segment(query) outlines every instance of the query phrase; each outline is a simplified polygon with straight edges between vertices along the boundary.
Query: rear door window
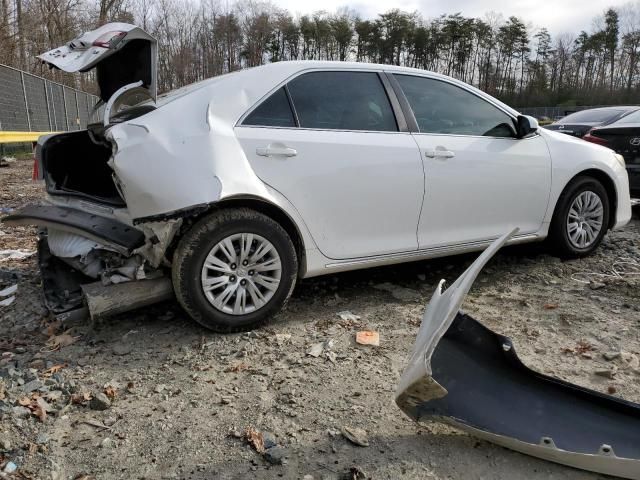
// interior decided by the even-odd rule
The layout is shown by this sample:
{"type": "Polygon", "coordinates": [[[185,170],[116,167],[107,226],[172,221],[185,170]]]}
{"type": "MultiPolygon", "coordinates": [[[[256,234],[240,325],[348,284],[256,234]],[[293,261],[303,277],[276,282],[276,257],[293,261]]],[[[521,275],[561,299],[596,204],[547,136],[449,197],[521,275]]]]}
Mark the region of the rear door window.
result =
{"type": "Polygon", "coordinates": [[[514,122],[510,116],[485,100],[476,95],[450,83],[425,77],[398,74],[394,74],[402,89],[412,109],[421,133],[450,134],[476,136],[505,137],[515,137],[514,122]]]}
{"type": "Polygon", "coordinates": [[[265,100],[254,110],[247,116],[242,125],[273,127],[296,127],[295,119],[292,111],[291,106],[284,87],[282,87],[265,100]]]}
{"type": "Polygon", "coordinates": [[[398,131],[396,120],[389,100],[381,80],[375,72],[369,72],[326,71],[328,72],[312,72],[301,75],[290,82],[288,87],[300,124],[301,128],[369,131],[398,131]]]}

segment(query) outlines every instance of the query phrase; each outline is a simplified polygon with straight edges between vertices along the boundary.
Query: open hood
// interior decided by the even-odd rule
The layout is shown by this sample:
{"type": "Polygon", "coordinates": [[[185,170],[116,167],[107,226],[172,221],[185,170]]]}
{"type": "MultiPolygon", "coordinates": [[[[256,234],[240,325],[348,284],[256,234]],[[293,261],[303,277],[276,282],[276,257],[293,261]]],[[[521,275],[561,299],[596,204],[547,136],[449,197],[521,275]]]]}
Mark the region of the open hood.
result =
{"type": "Polygon", "coordinates": [[[84,33],[65,45],[42,54],[37,57],[51,66],[67,72],[86,72],[96,68],[101,100],[106,103],[114,94],[127,85],[135,84],[147,90],[154,101],[157,94],[157,40],[140,28],[126,23],[108,23],[92,31],[84,33]]]}

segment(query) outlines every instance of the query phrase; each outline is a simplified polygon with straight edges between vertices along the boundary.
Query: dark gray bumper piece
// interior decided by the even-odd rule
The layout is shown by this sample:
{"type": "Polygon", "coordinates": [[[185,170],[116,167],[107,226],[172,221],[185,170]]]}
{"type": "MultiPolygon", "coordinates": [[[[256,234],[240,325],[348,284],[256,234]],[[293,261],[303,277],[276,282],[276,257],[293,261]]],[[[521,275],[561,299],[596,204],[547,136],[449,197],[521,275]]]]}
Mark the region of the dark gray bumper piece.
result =
{"type": "Polygon", "coordinates": [[[640,480],[640,405],[584,388],[531,370],[520,361],[509,338],[496,334],[459,310],[465,296],[482,267],[515,231],[497,240],[445,291],[441,281],[426,310],[411,359],[400,380],[396,395],[396,402],[403,412],[417,421],[433,420],[450,424],[477,437],[526,454],[574,467],[630,479],[640,480]]]}
{"type": "Polygon", "coordinates": [[[141,230],[118,221],[73,208],[48,205],[28,205],[15,213],[3,218],[2,222],[11,225],[34,225],[58,229],[75,233],[92,239],[98,242],[107,244],[129,252],[145,244],[145,235],[141,230]]]}

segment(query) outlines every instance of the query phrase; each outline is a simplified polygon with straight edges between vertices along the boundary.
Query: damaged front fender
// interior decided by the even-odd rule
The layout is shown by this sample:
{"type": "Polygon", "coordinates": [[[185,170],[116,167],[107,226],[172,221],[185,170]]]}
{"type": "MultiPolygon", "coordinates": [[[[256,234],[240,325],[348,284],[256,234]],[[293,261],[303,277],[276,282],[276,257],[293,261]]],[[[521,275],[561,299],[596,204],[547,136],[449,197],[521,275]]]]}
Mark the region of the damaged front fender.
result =
{"type": "Polygon", "coordinates": [[[495,241],[446,291],[442,292],[443,280],[439,285],[425,312],[411,359],[398,385],[395,401],[405,414],[417,421],[434,420],[452,425],[477,437],[526,454],[573,467],[630,479],[640,479],[640,405],[587,389],[531,370],[520,361],[509,338],[494,333],[469,316],[460,312],[459,308],[480,270],[515,231],[495,241]]]}

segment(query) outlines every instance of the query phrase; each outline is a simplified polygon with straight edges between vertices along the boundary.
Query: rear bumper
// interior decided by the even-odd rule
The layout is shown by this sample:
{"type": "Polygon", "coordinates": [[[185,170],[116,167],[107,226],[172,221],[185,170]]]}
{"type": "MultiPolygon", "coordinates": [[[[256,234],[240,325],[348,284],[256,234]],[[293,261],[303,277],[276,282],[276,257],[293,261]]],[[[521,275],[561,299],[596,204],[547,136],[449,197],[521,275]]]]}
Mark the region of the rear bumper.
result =
{"type": "Polygon", "coordinates": [[[2,222],[9,225],[33,225],[61,230],[79,235],[109,246],[119,252],[129,253],[145,244],[145,236],[143,231],[114,219],[100,216],[81,210],[68,207],[49,205],[29,205],[4,218],[2,222]]]}
{"type": "MultiPolygon", "coordinates": [[[[162,268],[152,265],[139,252],[149,250],[148,245],[158,245],[162,243],[154,236],[147,244],[145,233],[141,230],[114,219],[71,207],[48,205],[30,205],[3,219],[2,222],[11,225],[34,225],[42,227],[38,243],[39,260],[46,306],[56,317],[65,318],[78,312],[89,313],[92,319],[110,316],[174,297],[170,278],[162,268]]],[[[167,230],[166,242],[170,241],[175,230],[167,230]]]]}

